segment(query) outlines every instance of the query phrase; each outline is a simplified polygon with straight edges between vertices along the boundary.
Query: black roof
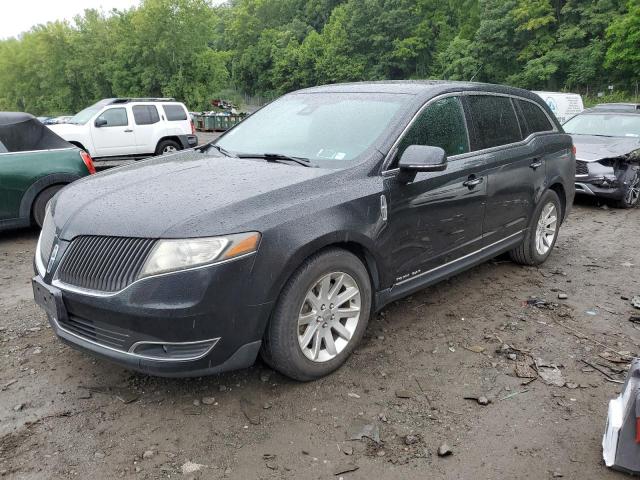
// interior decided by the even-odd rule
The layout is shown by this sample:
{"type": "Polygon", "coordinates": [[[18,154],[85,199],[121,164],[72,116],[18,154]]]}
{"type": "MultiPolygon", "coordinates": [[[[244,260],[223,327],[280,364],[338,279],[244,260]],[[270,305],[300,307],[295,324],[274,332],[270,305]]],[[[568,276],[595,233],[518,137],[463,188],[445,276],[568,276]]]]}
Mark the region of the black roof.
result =
{"type": "Polygon", "coordinates": [[[33,115],[27,113],[19,112],[0,112],[0,125],[4,126],[7,125],[12,125],[20,123],[26,122],[35,118],[33,115]]]}
{"type": "Polygon", "coordinates": [[[323,92],[346,93],[377,93],[406,94],[424,97],[433,96],[451,91],[482,91],[515,95],[530,99],[540,103],[544,103],[539,96],[527,90],[504,85],[463,81],[437,80],[387,80],[383,81],[340,83],[307,88],[293,93],[319,93],[323,92]]]}

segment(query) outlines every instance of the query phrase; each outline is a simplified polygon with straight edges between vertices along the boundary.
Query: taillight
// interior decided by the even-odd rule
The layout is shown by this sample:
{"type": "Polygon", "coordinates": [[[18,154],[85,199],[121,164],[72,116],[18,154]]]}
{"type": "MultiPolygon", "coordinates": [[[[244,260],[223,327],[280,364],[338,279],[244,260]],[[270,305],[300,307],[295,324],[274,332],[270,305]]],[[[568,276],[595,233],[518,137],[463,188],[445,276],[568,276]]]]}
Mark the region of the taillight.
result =
{"type": "Polygon", "coordinates": [[[196,130],[195,125],[193,120],[191,120],[191,126],[192,134],[194,135],[196,134],[196,130]]]}
{"type": "Polygon", "coordinates": [[[577,150],[575,146],[576,145],[572,145],[572,152],[575,157],[577,150]]]}
{"type": "Polygon", "coordinates": [[[636,443],[640,444],[640,417],[639,417],[637,418],[636,419],[636,443]]]}
{"type": "Polygon", "coordinates": [[[95,174],[96,170],[91,157],[88,153],[83,150],[81,152],[80,150],[80,155],[84,163],[88,170],[89,174],[95,174]]]}

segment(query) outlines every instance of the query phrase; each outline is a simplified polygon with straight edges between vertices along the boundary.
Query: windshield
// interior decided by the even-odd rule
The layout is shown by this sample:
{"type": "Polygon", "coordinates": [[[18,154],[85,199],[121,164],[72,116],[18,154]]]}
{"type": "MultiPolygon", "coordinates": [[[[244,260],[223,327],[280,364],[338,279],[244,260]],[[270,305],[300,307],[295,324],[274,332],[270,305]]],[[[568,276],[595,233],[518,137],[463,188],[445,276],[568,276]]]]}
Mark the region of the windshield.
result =
{"type": "Polygon", "coordinates": [[[563,125],[564,131],[571,134],[590,135],[598,135],[616,137],[640,137],[640,115],[636,114],[583,114],[574,117],[563,125]]]}
{"type": "Polygon", "coordinates": [[[284,96],[255,113],[217,141],[216,145],[231,153],[243,156],[251,155],[278,154],[307,159],[318,166],[328,168],[342,168],[369,148],[384,131],[400,108],[410,97],[402,94],[338,93],[301,93],[284,96]]]}
{"type": "Polygon", "coordinates": [[[81,125],[85,124],[90,120],[107,104],[108,104],[108,100],[101,100],[95,104],[82,110],[70,118],[66,123],[81,125]]]}

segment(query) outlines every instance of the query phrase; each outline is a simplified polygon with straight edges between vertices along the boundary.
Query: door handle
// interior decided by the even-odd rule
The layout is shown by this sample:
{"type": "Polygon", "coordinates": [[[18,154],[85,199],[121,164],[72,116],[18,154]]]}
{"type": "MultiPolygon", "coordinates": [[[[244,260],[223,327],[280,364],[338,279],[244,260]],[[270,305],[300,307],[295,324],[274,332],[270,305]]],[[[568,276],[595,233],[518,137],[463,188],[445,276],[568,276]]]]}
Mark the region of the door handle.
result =
{"type": "Polygon", "coordinates": [[[534,169],[535,170],[543,165],[543,163],[541,160],[537,159],[536,159],[530,164],[530,168],[534,169]]]}
{"type": "Polygon", "coordinates": [[[481,177],[477,178],[474,176],[470,176],[468,180],[464,182],[463,181],[463,186],[470,188],[468,189],[472,189],[483,182],[483,178],[481,177]]]}
{"type": "Polygon", "coordinates": [[[130,133],[134,131],[131,129],[125,129],[124,132],[126,133],[130,133]]]}

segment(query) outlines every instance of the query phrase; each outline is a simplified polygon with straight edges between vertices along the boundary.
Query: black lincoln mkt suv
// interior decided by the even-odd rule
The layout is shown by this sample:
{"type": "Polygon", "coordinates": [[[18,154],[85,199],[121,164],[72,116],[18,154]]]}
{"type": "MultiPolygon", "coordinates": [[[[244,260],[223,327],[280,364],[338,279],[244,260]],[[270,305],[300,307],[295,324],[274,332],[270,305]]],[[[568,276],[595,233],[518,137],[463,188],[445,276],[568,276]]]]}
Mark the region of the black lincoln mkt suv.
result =
{"type": "Polygon", "coordinates": [[[34,298],[44,308],[57,335],[72,346],[141,372],[164,376],[197,376],[250,366],[259,353],[270,366],[297,380],[312,380],[328,374],[345,362],[362,337],[371,314],[391,302],[507,251],[516,263],[538,265],[549,256],[574,198],[575,158],[571,141],[543,101],[529,91],[497,85],[434,81],[416,82],[402,81],[345,84],[317,87],[290,93],[266,106],[210,144],[114,169],[77,181],[60,191],[49,204],[35,257],[34,298]]]}

